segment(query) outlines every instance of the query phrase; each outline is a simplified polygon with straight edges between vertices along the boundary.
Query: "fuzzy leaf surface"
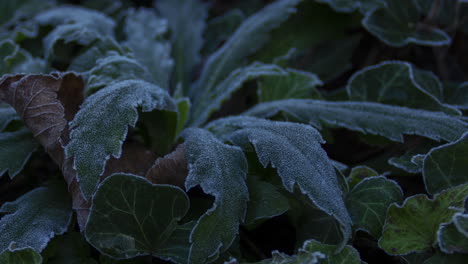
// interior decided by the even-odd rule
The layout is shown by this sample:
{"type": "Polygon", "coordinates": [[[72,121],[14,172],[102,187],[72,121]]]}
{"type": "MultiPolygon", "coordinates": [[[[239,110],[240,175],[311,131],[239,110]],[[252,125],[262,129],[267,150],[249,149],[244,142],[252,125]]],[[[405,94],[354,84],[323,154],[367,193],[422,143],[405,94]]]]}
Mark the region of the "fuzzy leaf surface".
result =
{"type": "Polygon", "coordinates": [[[12,132],[4,132],[0,133],[0,178],[7,170],[9,175],[10,179],[12,179],[21,171],[33,152],[36,150],[39,145],[36,140],[28,129],[23,128],[19,130],[12,132]]]}
{"type": "Polygon", "coordinates": [[[366,101],[417,108],[438,111],[444,110],[450,113],[457,113],[457,110],[444,105],[439,100],[442,96],[442,87],[440,81],[434,74],[417,69],[409,63],[405,62],[399,62],[388,61],[367,67],[355,73],[350,79],[347,86],[347,91],[351,101],[366,101]]]}
{"type": "Polygon", "coordinates": [[[214,90],[204,94],[200,95],[199,99],[194,106],[193,111],[193,118],[192,125],[197,126],[201,125],[209,119],[210,115],[221,107],[223,102],[229,99],[230,96],[237,90],[241,88],[244,83],[250,80],[261,77],[271,76],[286,75],[287,73],[279,67],[274,65],[259,63],[254,63],[246,67],[237,69],[229,74],[229,76],[216,86],[214,90]]]}
{"type": "Polygon", "coordinates": [[[208,5],[198,0],[160,0],[155,2],[155,5],[163,17],[167,19],[172,33],[171,42],[173,47],[174,68],[175,84],[181,83],[185,93],[188,91],[187,88],[191,80],[192,72],[194,68],[201,60],[200,53],[204,40],[202,35],[205,28],[205,21],[208,15],[208,5]]]}
{"type": "Polygon", "coordinates": [[[418,194],[407,198],[401,206],[394,203],[389,208],[387,212],[387,216],[382,235],[379,241],[379,246],[389,254],[394,255],[404,255],[415,252],[421,252],[431,248],[437,241],[437,232],[441,223],[448,222],[457,211],[464,206],[465,199],[468,195],[468,183],[449,189],[443,191],[430,200],[425,194],[418,194]]]}
{"type": "Polygon", "coordinates": [[[260,101],[263,102],[294,98],[310,98],[319,99],[321,96],[315,87],[323,84],[320,80],[317,75],[308,72],[291,69],[287,69],[287,75],[271,76],[266,76],[259,79],[259,88],[258,92],[260,101]]]}
{"type": "Polygon", "coordinates": [[[11,73],[38,73],[44,71],[45,67],[45,62],[39,58],[35,58],[29,54],[26,50],[21,49],[17,44],[10,40],[5,40],[0,42],[0,75],[11,73]]]}
{"type": "Polygon", "coordinates": [[[260,11],[245,20],[223,46],[210,56],[207,61],[195,89],[192,90],[192,97],[202,91],[205,93],[212,91],[230,72],[242,65],[243,60],[263,45],[268,39],[269,32],[287,19],[291,13],[295,11],[294,7],[301,1],[298,0],[279,0],[267,6],[260,11]]]}
{"type": "Polygon", "coordinates": [[[87,200],[95,192],[99,178],[103,173],[106,162],[111,156],[120,157],[123,143],[128,131],[128,126],[135,126],[138,119],[138,108],[143,112],[150,112],[154,110],[165,110],[175,112],[176,108],[175,103],[168,93],[157,86],[147,82],[138,80],[128,80],[111,84],[92,95],[83,103],[80,110],[70,124],[71,129],[70,141],[65,150],[68,157],[73,157],[78,179],[82,192],[87,200]]]}
{"type": "Polygon", "coordinates": [[[430,26],[419,26],[420,15],[417,4],[415,0],[409,0],[405,1],[385,1],[385,5],[381,7],[368,12],[362,22],[363,26],[372,34],[388,45],[396,47],[401,47],[407,44],[412,43],[428,46],[438,46],[450,44],[451,40],[447,33],[437,28],[430,26]]]}
{"type": "Polygon", "coordinates": [[[345,202],[351,217],[356,228],[365,230],[370,233],[373,237],[378,238],[380,237],[385,220],[388,207],[393,203],[400,202],[403,200],[403,192],[399,185],[395,181],[389,180],[382,176],[371,177],[366,178],[354,186],[346,196],[345,202]]]}
{"type": "Polygon", "coordinates": [[[0,103],[0,132],[4,130],[7,126],[11,122],[15,120],[19,120],[19,116],[16,113],[15,109],[10,106],[9,105],[4,103],[0,103]]]}
{"type": "Polygon", "coordinates": [[[245,181],[247,170],[247,161],[241,149],[237,147],[224,144],[207,131],[202,129],[191,128],[182,133],[185,139],[186,155],[189,167],[189,172],[185,185],[187,190],[199,185],[205,193],[214,196],[215,200],[212,207],[199,218],[190,236],[190,261],[194,263],[203,263],[208,259],[226,250],[233,242],[238,232],[239,224],[244,221],[247,209],[247,204],[249,197],[248,189],[245,181]]]}
{"type": "Polygon", "coordinates": [[[5,202],[0,209],[0,213],[7,214],[0,219],[0,252],[10,249],[18,249],[31,248],[37,252],[41,252],[47,245],[51,238],[57,235],[63,234],[67,229],[72,217],[71,200],[64,185],[60,183],[52,183],[45,187],[39,187],[25,194],[13,202],[5,202]]]}
{"type": "Polygon", "coordinates": [[[403,142],[402,134],[417,135],[427,137],[436,140],[443,139],[449,141],[455,141],[467,130],[467,124],[457,118],[449,116],[439,112],[434,112],[367,102],[331,102],[315,100],[299,99],[289,99],[259,104],[246,112],[244,114],[264,118],[272,117],[280,113],[299,122],[308,123],[320,128],[322,125],[337,126],[360,132],[380,135],[395,141],[403,142]]]}
{"type": "Polygon", "coordinates": [[[261,164],[266,168],[270,163],[273,168],[276,168],[286,190],[293,192],[295,185],[320,209],[333,216],[341,223],[345,242],[349,237],[351,232],[351,221],[343,200],[341,190],[332,164],[326,153],[321,146],[324,141],[318,131],[311,126],[286,122],[277,122],[242,116],[219,119],[207,125],[224,140],[230,141],[247,151],[251,151],[253,147],[261,164]]]}
{"type": "Polygon", "coordinates": [[[134,54],[137,61],[147,68],[154,83],[163,88],[168,90],[170,75],[172,71],[174,63],[171,57],[171,47],[169,42],[163,39],[163,34],[167,33],[168,27],[167,20],[157,16],[155,12],[151,9],[139,8],[141,9],[130,9],[127,13],[124,29],[126,40],[125,44],[129,47],[134,54]]]}
{"type": "Polygon", "coordinates": [[[158,256],[159,250],[164,247],[177,227],[177,223],[187,212],[189,205],[188,197],[180,188],[169,185],[154,185],[144,178],[128,174],[114,174],[103,181],[94,197],[91,211],[85,233],[87,240],[96,248],[105,254],[118,259],[130,258],[142,255],[151,255],[158,256]]]}

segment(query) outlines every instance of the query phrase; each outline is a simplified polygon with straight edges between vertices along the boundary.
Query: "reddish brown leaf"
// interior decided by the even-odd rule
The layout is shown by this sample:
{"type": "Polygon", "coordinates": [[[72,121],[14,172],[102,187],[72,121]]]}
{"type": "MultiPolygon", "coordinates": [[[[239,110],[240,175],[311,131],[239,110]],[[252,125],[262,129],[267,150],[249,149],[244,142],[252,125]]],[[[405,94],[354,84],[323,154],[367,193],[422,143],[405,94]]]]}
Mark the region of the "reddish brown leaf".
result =
{"type": "Polygon", "coordinates": [[[162,158],[158,158],[152,167],[150,168],[145,177],[153,183],[158,184],[168,184],[178,186],[184,189],[185,180],[188,174],[187,161],[185,156],[186,152],[183,143],[176,148],[176,150],[162,158]]]}

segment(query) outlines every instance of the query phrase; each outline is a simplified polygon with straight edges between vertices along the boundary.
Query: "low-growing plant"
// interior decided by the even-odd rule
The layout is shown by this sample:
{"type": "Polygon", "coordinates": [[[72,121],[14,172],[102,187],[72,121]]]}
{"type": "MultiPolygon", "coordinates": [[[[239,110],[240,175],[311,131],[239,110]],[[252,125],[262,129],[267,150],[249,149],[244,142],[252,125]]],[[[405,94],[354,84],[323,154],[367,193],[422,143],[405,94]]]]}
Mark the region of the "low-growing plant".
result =
{"type": "Polygon", "coordinates": [[[468,91],[467,78],[468,2],[464,0],[339,0],[214,1],[186,0],[127,1],[52,1],[24,0],[0,2],[0,101],[0,263],[367,263],[468,263],[468,251],[468,91]]]}

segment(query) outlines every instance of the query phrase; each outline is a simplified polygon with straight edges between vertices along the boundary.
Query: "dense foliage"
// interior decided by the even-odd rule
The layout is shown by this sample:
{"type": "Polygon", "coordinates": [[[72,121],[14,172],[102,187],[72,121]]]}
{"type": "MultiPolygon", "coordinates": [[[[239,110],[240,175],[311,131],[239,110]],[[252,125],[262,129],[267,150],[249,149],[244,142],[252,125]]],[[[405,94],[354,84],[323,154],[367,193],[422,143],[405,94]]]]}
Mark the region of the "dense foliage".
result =
{"type": "Polygon", "coordinates": [[[411,264],[468,263],[468,48],[468,0],[239,0],[227,1],[177,0],[133,1],[1,0],[0,6],[0,263],[9,263],[307,263],[406,263],[411,264]]]}

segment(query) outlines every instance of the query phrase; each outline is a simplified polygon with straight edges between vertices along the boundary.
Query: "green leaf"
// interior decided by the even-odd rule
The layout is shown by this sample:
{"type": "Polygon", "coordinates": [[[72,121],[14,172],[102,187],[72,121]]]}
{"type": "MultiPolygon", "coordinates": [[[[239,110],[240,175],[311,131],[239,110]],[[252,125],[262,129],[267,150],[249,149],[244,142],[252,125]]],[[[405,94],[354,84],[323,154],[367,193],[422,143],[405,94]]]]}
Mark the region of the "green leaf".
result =
{"type": "Polygon", "coordinates": [[[354,225],[359,230],[364,230],[368,232],[375,238],[379,238],[382,232],[382,228],[384,224],[388,207],[393,203],[400,202],[403,200],[403,192],[397,182],[387,179],[382,176],[375,176],[373,177],[365,178],[353,187],[350,192],[346,195],[345,202],[354,225]]]}
{"type": "Polygon", "coordinates": [[[285,122],[277,122],[242,116],[218,119],[207,126],[224,140],[230,141],[248,151],[252,151],[252,145],[260,162],[265,168],[271,163],[272,168],[276,168],[286,190],[293,192],[295,185],[318,207],[328,214],[333,216],[342,224],[343,239],[345,244],[351,233],[351,221],[344,203],[341,191],[333,165],[320,145],[324,142],[319,132],[310,126],[285,122]]]}
{"type": "Polygon", "coordinates": [[[193,113],[191,123],[192,126],[198,126],[203,124],[209,119],[210,115],[221,107],[223,102],[227,100],[236,90],[240,89],[245,82],[264,76],[271,76],[286,75],[287,73],[279,67],[275,65],[265,64],[256,62],[246,67],[237,69],[229,74],[229,76],[216,86],[215,89],[209,92],[199,95],[199,100],[194,103],[193,113]]]}
{"type": "Polygon", "coordinates": [[[428,46],[435,46],[448,45],[451,41],[450,37],[443,31],[432,26],[419,23],[420,17],[418,7],[415,0],[399,1],[392,1],[386,0],[385,5],[380,8],[374,9],[366,14],[362,22],[363,26],[372,34],[388,45],[396,47],[401,47],[407,44],[412,43],[428,46]]]}
{"type": "Polygon", "coordinates": [[[208,5],[198,0],[159,0],[154,2],[162,16],[168,20],[172,33],[171,38],[172,46],[174,47],[172,52],[175,64],[174,72],[175,84],[181,83],[185,95],[188,91],[188,86],[190,82],[194,68],[200,62],[201,58],[199,53],[203,45],[203,39],[202,35],[205,28],[205,23],[208,13],[208,5]]]}
{"type": "Polygon", "coordinates": [[[26,248],[30,248],[37,252],[41,252],[46,246],[51,238],[57,235],[63,234],[67,229],[70,223],[72,215],[71,200],[63,183],[56,182],[44,187],[37,188],[25,194],[13,202],[5,202],[0,209],[0,213],[7,213],[0,220],[0,253],[6,250],[13,250],[26,248]]]}
{"type": "Polygon", "coordinates": [[[468,133],[465,133],[459,140],[434,148],[425,156],[423,164],[423,176],[426,189],[430,194],[435,194],[447,188],[468,182],[468,177],[467,173],[468,167],[468,133]]]}
{"type": "Polygon", "coordinates": [[[377,134],[388,138],[394,141],[403,142],[403,134],[417,135],[427,137],[436,140],[443,139],[449,141],[455,141],[467,130],[467,124],[457,118],[448,116],[439,112],[433,112],[416,109],[386,105],[368,102],[329,102],[316,100],[298,99],[288,99],[272,102],[259,104],[244,114],[254,116],[265,118],[272,117],[280,113],[300,122],[309,123],[319,128],[324,125],[343,127],[348,129],[365,133],[377,134]]]}
{"type": "Polygon", "coordinates": [[[465,82],[458,85],[446,85],[444,88],[444,94],[445,102],[460,109],[464,109],[464,110],[468,109],[468,82],[465,82]]]}
{"type": "Polygon", "coordinates": [[[179,135],[180,133],[183,129],[188,120],[190,112],[191,106],[191,104],[189,98],[183,97],[185,98],[180,98],[176,100],[178,112],[177,110],[178,115],[177,122],[176,135],[179,135]]]}
{"type": "Polygon", "coordinates": [[[0,75],[11,73],[38,73],[44,71],[45,67],[45,62],[41,59],[37,58],[33,58],[28,52],[22,49],[16,44],[10,40],[0,41],[0,58],[2,58],[0,64],[0,75]]]}
{"type": "Polygon", "coordinates": [[[109,56],[96,60],[96,66],[90,70],[86,88],[87,93],[92,93],[108,85],[126,80],[136,79],[149,80],[151,79],[147,70],[134,59],[129,57],[111,53],[109,56]]]}
{"type": "Polygon", "coordinates": [[[195,86],[191,91],[191,97],[196,96],[200,93],[209,93],[231,72],[240,66],[246,57],[254,52],[266,42],[268,38],[268,33],[274,28],[287,19],[290,14],[295,11],[294,7],[301,0],[279,0],[269,5],[260,11],[245,20],[232,36],[228,39],[224,45],[209,57],[204,67],[199,80],[195,86]]]}
{"type": "Polygon", "coordinates": [[[168,29],[167,20],[157,16],[155,12],[151,9],[139,8],[141,9],[130,9],[127,11],[124,29],[126,40],[125,44],[129,47],[134,54],[137,61],[147,68],[154,83],[165,89],[168,89],[169,82],[174,63],[171,57],[171,50],[170,43],[162,38],[168,29]]]}
{"type": "Polygon", "coordinates": [[[379,176],[379,173],[373,169],[369,167],[365,166],[357,166],[352,168],[350,173],[348,177],[347,176],[347,181],[349,185],[350,188],[353,188],[354,186],[362,181],[367,178],[372,177],[379,176]]]}
{"type": "Polygon", "coordinates": [[[442,97],[442,87],[438,78],[433,73],[416,69],[411,63],[395,61],[386,61],[375,65],[367,67],[355,73],[350,79],[347,86],[347,91],[351,101],[368,101],[409,107],[414,108],[419,108],[456,114],[459,112],[456,109],[443,105],[439,99],[442,97]]]}
{"type": "Polygon", "coordinates": [[[389,164],[405,171],[411,173],[421,173],[423,169],[423,165],[421,161],[420,163],[421,154],[416,154],[411,151],[410,151],[399,157],[393,157],[388,160],[389,164]]]}
{"type": "Polygon", "coordinates": [[[27,19],[33,17],[37,13],[41,11],[49,8],[55,4],[56,0],[45,0],[47,1],[39,0],[17,0],[15,1],[0,1],[0,24],[4,24],[5,27],[16,24],[23,19],[27,19]]]}
{"type": "Polygon", "coordinates": [[[188,197],[180,188],[173,186],[152,184],[147,180],[138,176],[127,174],[113,174],[101,183],[94,197],[90,215],[85,232],[86,240],[101,252],[114,258],[119,259],[130,258],[143,255],[152,255],[157,256],[168,246],[178,246],[168,244],[173,233],[177,228],[178,221],[187,213],[189,205],[188,197]]]}
{"type": "Polygon", "coordinates": [[[250,196],[249,199],[245,223],[248,224],[252,224],[258,220],[271,218],[282,214],[289,210],[289,205],[288,201],[285,196],[280,193],[273,184],[263,181],[252,175],[249,175],[247,179],[247,184],[250,196]]]}
{"type": "Polygon", "coordinates": [[[440,224],[449,221],[459,208],[463,207],[465,198],[468,196],[468,184],[464,184],[450,189],[445,190],[440,193],[435,195],[433,199],[429,199],[426,195],[422,194],[415,195],[407,198],[401,206],[393,204],[389,207],[385,224],[383,228],[383,234],[379,241],[379,246],[389,254],[394,255],[405,255],[414,252],[421,252],[430,248],[437,243],[437,238],[436,234],[440,224]]]}
{"type": "Polygon", "coordinates": [[[364,15],[368,11],[378,7],[386,5],[385,4],[385,0],[316,0],[319,2],[326,3],[330,5],[335,11],[340,12],[351,12],[359,8],[364,15]]]}
{"type": "Polygon", "coordinates": [[[436,253],[435,255],[424,262],[423,264],[465,264],[467,258],[466,254],[448,254],[436,253]]]}
{"type": "Polygon", "coordinates": [[[258,82],[259,90],[258,89],[259,100],[262,102],[293,98],[310,98],[317,99],[321,98],[320,94],[315,87],[323,84],[317,76],[317,75],[307,72],[291,69],[287,69],[287,75],[276,75],[261,77],[258,82]]]}
{"type": "Polygon", "coordinates": [[[35,251],[31,248],[23,248],[25,249],[13,250],[7,250],[0,254],[0,263],[5,264],[41,264],[42,262],[42,258],[40,254],[35,251]]]}
{"type": "Polygon", "coordinates": [[[20,117],[17,115],[15,109],[9,105],[2,102],[0,102],[0,132],[4,130],[11,122],[15,120],[19,120],[20,117]]]}
{"type": "Polygon", "coordinates": [[[456,213],[450,222],[442,224],[441,225],[437,233],[438,242],[442,252],[450,254],[458,252],[459,253],[468,253],[468,214],[456,213]]]}
{"type": "Polygon", "coordinates": [[[190,237],[190,263],[204,263],[208,258],[213,257],[229,248],[238,233],[238,226],[245,218],[249,196],[248,189],[245,181],[247,170],[247,161],[241,149],[237,147],[224,144],[207,131],[195,128],[185,130],[184,134],[189,171],[185,184],[187,190],[199,185],[205,193],[216,197],[213,205],[207,212],[200,217],[190,237]]]}
{"type": "Polygon", "coordinates": [[[24,168],[24,166],[29,159],[31,155],[37,148],[39,144],[30,131],[25,128],[23,128],[14,132],[4,132],[0,133],[0,179],[7,170],[11,180],[24,168]]]}
{"type": "Polygon", "coordinates": [[[219,45],[230,37],[241,24],[245,20],[245,16],[241,9],[232,9],[223,14],[208,21],[204,34],[205,40],[203,49],[203,53],[210,54],[214,52],[219,45]]]}
{"type": "Polygon", "coordinates": [[[50,9],[41,13],[34,18],[34,20],[43,26],[47,25],[56,26],[43,40],[46,58],[47,57],[54,53],[54,46],[59,40],[63,40],[64,43],[75,42],[82,45],[89,45],[94,41],[102,38],[106,36],[113,36],[113,31],[115,26],[115,22],[112,19],[101,13],[90,9],[73,6],[63,6],[50,9]]]}
{"type": "Polygon", "coordinates": [[[122,145],[126,137],[129,125],[134,127],[138,119],[138,111],[147,112],[158,110],[176,111],[175,103],[168,93],[157,86],[144,81],[136,80],[128,80],[109,85],[89,97],[81,106],[80,110],[70,124],[70,142],[65,149],[67,157],[74,157],[74,168],[76,168],[81,190],[85,198],[89,199],[95,191],[99,178],[103,173],[106,162],[111,155],[117,158],[121,156],[122,145]]]}

